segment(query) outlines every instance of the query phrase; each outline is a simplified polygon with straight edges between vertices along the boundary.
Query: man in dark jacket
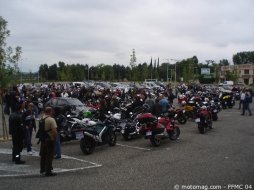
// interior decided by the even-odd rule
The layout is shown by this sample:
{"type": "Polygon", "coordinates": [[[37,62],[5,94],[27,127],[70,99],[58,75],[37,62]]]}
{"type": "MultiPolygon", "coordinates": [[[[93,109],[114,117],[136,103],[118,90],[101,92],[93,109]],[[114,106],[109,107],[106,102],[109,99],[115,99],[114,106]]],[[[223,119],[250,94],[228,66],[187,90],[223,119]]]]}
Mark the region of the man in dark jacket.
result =
{"type": "Polygon", "coordinates": [[[31,155],[33,154],[31,146],[32,146],[32,141],[31,143],[32,138],[32,134],[33,130],[36,131],[36,127],[35,116],[34,110],[33,112],[34,105],[33,103],[29,103],[28,106],[28,110],[26,110],[23,114],[23,123],[25,127],[26,131],[26,135],[25,139],[26,139],[27,152],[30,156],[31,155]]]}
{"type": "Polygon", "coordinates": [[[10,115],[9,120],[9,131],[10,135],[12,135],[13,150],[12,155],[12,161],[15,161],[15,164],[24,164],[25,162],[26,161],[22,161],[21,158],[20,154],[22,151],[23,147],[23,143],[25,136],[25,129],[23,125],[22,115],[23,105],[21,101],[17,106],[16,111],[10,115]]]}

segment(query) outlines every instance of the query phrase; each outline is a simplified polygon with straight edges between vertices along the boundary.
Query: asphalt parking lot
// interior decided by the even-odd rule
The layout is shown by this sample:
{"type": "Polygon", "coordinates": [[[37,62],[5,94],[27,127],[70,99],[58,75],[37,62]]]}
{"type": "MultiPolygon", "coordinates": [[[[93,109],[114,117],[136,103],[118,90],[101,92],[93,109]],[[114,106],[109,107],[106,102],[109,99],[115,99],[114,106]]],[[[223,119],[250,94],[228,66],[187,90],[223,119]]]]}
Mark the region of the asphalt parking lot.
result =
{"type": "MultiPolygon", "coordinates": [[[[240,112],[235,105],[235,108],[224,110],[219,113],[219,120],[213,123],[214,128],[203,135],[199,134],[196,124],[190,120],[184,125],[180,125],[181,131],[180,138],[176,141],[172,141],[168,139],[164,139],[160,147],[152,147],[149,141],[142,138],[137,138],[130,141],[126,141],[118,134],[117,144],[114,148],[107,145],[97,147],[92,155],[84,155],[79,147],[79,141],[66,142],[62,146],[63,159],[53,160],[53,166],[58,175],[54,177],[44,177],[39,175],[39,160],[38,153],[39,147],[34,140],[33,144],[35,152],[33,156],[28,156],[24,149],[22,158],[27,162],[22,166],[18,166],[12,163],[10,154],[11,142],[0,142],[0,189],[91,189],[188,189],[203,189],[207,188],[214,189],[232,189],[232,187],[244,187],[244,189],[253,189],[254,181],[254,153],[253,149],[254,145],[254,116],[240,116],[240,112]]],[[[253,112],[253,104],[251,106],[253,112]]]]}

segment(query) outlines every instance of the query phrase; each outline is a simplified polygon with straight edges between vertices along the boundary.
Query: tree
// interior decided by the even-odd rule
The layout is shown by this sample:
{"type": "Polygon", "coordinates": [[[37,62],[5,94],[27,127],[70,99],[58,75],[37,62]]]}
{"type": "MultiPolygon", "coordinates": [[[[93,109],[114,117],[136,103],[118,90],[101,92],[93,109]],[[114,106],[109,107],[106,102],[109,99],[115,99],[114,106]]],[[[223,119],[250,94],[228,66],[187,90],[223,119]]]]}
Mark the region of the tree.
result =
{"type": "Polygon", "coordinates": [[[254,63],[254,51],[248,51],[244,52],[239,52],[233,55],[233,63],[237,65],[242,64],[254,63]]]}
{"type": "Polygon", "coordinates": [[[0,74],[1,88],[5,89],[10,83],[11,81],[15,83],[17,82],[11,80],[15,78],[14,76],[18,71],[18,63],[21,58],[22,49],[19,46],[15,48],[15,50],[14,51],[12,47],[7,47],[6,40],[6,38],[10,36],[10,32],[7,28],[7,21],[5,21],[1,16],[0,19],[0,74]]]}
{"type": "MultiPolygon", "coordinates": [[[[4,139],[8,138],[8,134],[5,119],[3,107],[3,92],[7,87],[18,71],[18,61],[20,60],[22,51],[21,47],[16,47],[14,51],[13,51],[12,47],[7,47],[6,38],[10,36],[10,32],[7,28],[7,21],[5,20],[0,16],[0,97],[1,95],[0,100],[2,115],[2,119],[3,137],[4,139]]],[[[16,80],[12,82],[16,83],[16,80]]]]}
{"type": "Polygon", "coordinates": [[[47,64],[46,63],[42,65],[40,65],[39,70],[39,74],[42,80],[48,80],[48,72],[49,68],[47,64]]]}
{"type": "Polygon", "coordinates": [[[48,80],[55,81],[57,80],[57,64],[52,64],[54,65],[49,66],[48,71],[48,80]]]}
{"type": "Polygon", "coordinates": [[[219,61],[219,65],[221,66],[225,66],[229,65],[229,61],[227,59],[223,59],[219,61]]]}
{"type": "Polygon", "coordinates": [[[236,68],[234,68],[233,71],[227,71],[225,76],[226,78],[226,80],[233,81],[235,84],[237,82],[239,78],[239,74],[236,68]]]}

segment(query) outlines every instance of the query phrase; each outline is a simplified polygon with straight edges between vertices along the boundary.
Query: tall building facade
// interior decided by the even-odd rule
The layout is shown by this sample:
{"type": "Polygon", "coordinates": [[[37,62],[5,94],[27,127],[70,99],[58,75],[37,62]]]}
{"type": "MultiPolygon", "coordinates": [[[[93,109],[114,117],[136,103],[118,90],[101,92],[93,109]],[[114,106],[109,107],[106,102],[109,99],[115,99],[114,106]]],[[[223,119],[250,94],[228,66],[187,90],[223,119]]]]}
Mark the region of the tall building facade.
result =
{"type": "Polygon", "coordinates": [[[231,72],[236,71],[239,75],[239,77],[238,82],[243,83],[247,85],[253,84],[254,82],[254,63],[251,64],[247,64],[235,65],[221,66],[220,69],[220,79],[222,83],[223,81],[227,80],[226,78],[226,73],[227,71],[231,72]]]}

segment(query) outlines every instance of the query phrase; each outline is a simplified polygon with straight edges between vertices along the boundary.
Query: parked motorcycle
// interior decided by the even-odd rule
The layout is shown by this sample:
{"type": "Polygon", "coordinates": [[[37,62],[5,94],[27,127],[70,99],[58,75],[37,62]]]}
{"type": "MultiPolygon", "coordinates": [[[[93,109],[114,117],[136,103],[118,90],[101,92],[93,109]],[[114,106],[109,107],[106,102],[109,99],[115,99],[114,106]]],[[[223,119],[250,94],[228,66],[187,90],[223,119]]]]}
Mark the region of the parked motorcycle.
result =
{"type": "Polygon", "coordinates": [[[154,146],[159,146],[162,138],[168,138],[172,140],[176,140],[179,136],[180,135],[180,131],[179,127],[175,125],[174,119],[169,119],[171,118],[163,116],[161,117],[156,117],[150,113],[143,113],[138,116],[137,119],[140,124],[140,133],[144,135],[146,139],[150,139],[151,144],[154,146]]]}
{"type": "Polygon", "coordinates": [[[214,103],[212,100],[209,107],[210,113],[211,111],[212,119],[213,121],[217,121],[218,119],[218,114],[220,110],[221,109],[217,106],[219,105],[214,104],[214,103]]]}
{"type": "Polygon", "coordinates": [[[56,118],[56,120],[61,120],[60,125],[60,129],[59,131],[60,135],[60,139],[61,143],[65,141],[76,140],[80,140],[80,139],[82,136],[83,130],[87,127],[87,123],[86,123],[75,116],[68,114],[67,116],[61,115],[56,118]]]}
{"type": "Polygon", "coordinates": [[[80,141],[80,147],[83,153],[86,154],[92,154],[96,146],[107,144],[108,144],[111,146],[115,146],[116,142],[116,139],[115,128],[110,121],[110,116],[106,116],[107,119],[103,122],[95,122],[94,125],[93,125],[86,127],[83,131],[83,135],[80,141]]]}
{"type": "Polygon", "coordinates": [[[195,121],[198,125],[198,129],[201,134],[204,134],[208,129],[212,129],[212,116],[210,112],[207,108],[206,106],[202,106],[198,114],[196,119],[195,120],[195,121]]]}
{"type": "Polygon", "coordinates": [[[181,124],[185,124],[187,122],[187,118],[185,114],[185,110],[183,109],[177,109],[173,108],[169,110],[169,117],[171,118],[175,118],[175,120],[176,120],[181,124]]]}
{"type": "Polygon", "coordinates": [[[221,97],[221,104],[223,109],[230,108],[232,108],[235,104],[235,100],[233,96],[234,95],[232,95],[228,94],[230,95],[225,95],[221,97]]]}

